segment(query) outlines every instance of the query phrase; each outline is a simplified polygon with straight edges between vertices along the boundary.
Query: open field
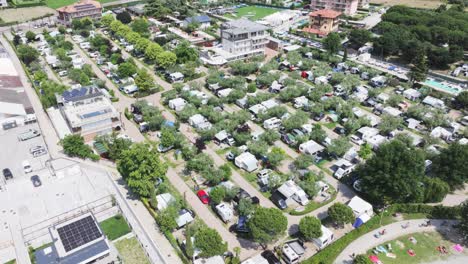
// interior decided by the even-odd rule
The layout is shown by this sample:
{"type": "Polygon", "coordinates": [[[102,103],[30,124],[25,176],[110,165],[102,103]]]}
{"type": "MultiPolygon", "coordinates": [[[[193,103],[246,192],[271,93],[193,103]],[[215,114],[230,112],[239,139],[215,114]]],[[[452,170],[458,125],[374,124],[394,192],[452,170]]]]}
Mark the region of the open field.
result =
{"type": "Polygon", "coordinates": [[[10,9],[0,10],[0,16],[5,23],[16,21],[20,22],[24,22],[30,20],[43,16],[47,14],[55,14],[55,10],[45,6],[38,6],[34,7],[22,8],[14,9],[10,9]]]}
{"type": "Polygon", "coordinates": [[[244,17],[248,18],[252,20],[256,20],[260,19],[264,17],[280,11],[279,9],[271,8],[267,7],[251,6],[246,7],[237,8],[236,10],[236,14],[232,15],[233,14],[227,14],[226,17],[233,18],[240,18],[244,17]]]}
{"type": "MultiPolygon", "coordinates": [[[[387,264],[414,263],[426,263],[438,260],[446,260],[448,257],[461,254],[454,251],[452,247],[454,244],[446,240],[437,232],[432,232],[430,233],[417,233],[400,237],[397,239],[390,241],[383,246],[387,249],[387,244],[391,244],[392,248],[392,253],[396,255],[396,259],[388,257],[383,253],[376,254],[382,262],[387,264]],[[449,253],[445,255],[441,255],[436,248],[439,246],[445,246],[449,253]],[[407,252],[410,248],[415,252],[415,256],[410,256],[407,252]],[[414,245],[408,238],[413,237],[418,241],[414,245]]],[[[368,250],[366,255],[373,255],[372,249],[368,250]]]]}
{"type": "MultiPolygon", "coordinates": [[[[69,5],[78,1],[79,0],[46,0],[46,4],[47,6],[55,9],[63,6],[69,5]]],[[[104,3],[113,2],[118,0],[98,0],[99,2],[104,3]]]]}
{"type": "Polygon", "coordinates": [[[386,6],[401,5],[405,5],[410,7],[423,8],[427,8],[429,9],[436,8],[440,5],[444,3],[444,1],[438,0],[372,0],[369,2],[377,4],[382,4],[386,6]]]}
{"type": "Polygon", "coordinates": [[[117,215],[117,216],[112,217],[100,223],[100,226],[102,230],[106,235],[109,240],[114,240],[124,235],[129,233],[131,231],[128,225],[125,220],[121,215],[117,215]]]}
{"type": "Polygon", "coordinates": [[[135,237],[131,237],[133,238],[127,238],[120,240],[115,243],[115,246],[119,252],[119,253],[123,260],[123,263],[142,264],[148,264],[150,263],[147,258],[146,255],[138,241],[135,237]]]}

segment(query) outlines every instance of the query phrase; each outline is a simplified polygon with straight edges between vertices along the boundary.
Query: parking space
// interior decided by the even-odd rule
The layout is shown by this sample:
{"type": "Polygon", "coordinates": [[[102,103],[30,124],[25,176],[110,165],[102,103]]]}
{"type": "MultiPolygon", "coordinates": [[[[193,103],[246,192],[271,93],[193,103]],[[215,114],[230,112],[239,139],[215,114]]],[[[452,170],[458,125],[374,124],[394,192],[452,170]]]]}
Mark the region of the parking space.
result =
{"type": "MultiPolygon", "coordinates": [[[[7,130],[0,131],[0,141],[2,145],[2,151],[0,151],[0,169],[2,170],[6,168],[10,169],[14,179],[9,179],[6,183],[7,185],[25,178],[29,179],[30,176],[34,175],[38,171],[45,170],[46,162],[50,157],[48,153],[37,157],[34,157],[30,150],[35,147],[40,146],[46,147],[44,140],[42,136],[35,137],[21,142],[18,138],[19,135],[31,129],[34,130],[40,131],[38,123],[35,123],[7,130]],[[32,168],[32,172],[25,174],[22,164],[23,161],[28,161],[32,168]]],[[[2,174],[0,182],[0,187],[5,183],[5,179],[2,174]]]]}

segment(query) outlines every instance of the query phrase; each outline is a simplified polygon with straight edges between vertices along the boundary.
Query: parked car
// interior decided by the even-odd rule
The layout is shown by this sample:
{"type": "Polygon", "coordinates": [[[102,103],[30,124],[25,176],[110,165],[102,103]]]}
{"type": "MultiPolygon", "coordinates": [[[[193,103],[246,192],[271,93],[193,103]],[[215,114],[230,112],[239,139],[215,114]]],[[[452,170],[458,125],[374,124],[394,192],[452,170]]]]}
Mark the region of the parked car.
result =
{"type": "Polygon", "coordinates": [[[270,250],[267,250],[261,253],[262,258],[263,257],[267,260],[269,264],[281,264],[280,260],[278,259],[274,253],[270,250]]]}
{"type": "Polygon", "coordinates": [[[24,170],[25,173],[29,173],[32,172],[32,168],[29,162],[29,161],[26,160],[22,162],[22,166],[24,170]]]}
{"type": "Polygon", "coordinates": [[[207,192],[204,190],[199,190],[197,193],[198,198],[200,199],[203,204],[208,204],[210,201],[210,199],[207,192]]]}
{"type": "Polygon", "coordinates": [[[342,127],[337,127],[339,126],[335,127],[333,131],[338,134],[341,135],[347,134],[346,133],[346,129],[342,127]]]}
{"type": "Polygon", "coordinates": [[[320,113],[318,114],[317,114],[313,116],[313,120],[318,121],[322,120],[324,117],[325,116],[324,113],[320,113]]]}
{"type": "Polygon", "coordinates": [[[143,115],[139,114],[134,114],[133,120],[137,123],[139,124],[144,121],[143,115]]]}
{"type": "Polygon", "coordinates": [[[235,159],[235,155],[231,152],[228,152],[226,155],[226,159],[230,161],[234,160],[235,159]]]}
{"type": "Polygon", "coordinates": [[[7,180],[12,179],[13,177],[13,175],[10,169],[8,168],[4,168],[3,171],[3,175],[6,181],[7,180]]]}
{"type": "Polygon", "coordinates": [[[38,175],[33,175],[32,177],[31,175],[31,180],[34,186],[34,187],[38,187],[42,185],[42,183],[38,175]]]}
{"type": "Polygon", "coordinates": [[[47,149],[46,151],[45,147],[41,146],[30,147],[30,152],[33,156],[34,157],[38,157],[46,154],[47,153],[47,149]]]}
{"type": "Polygon", "coordinates": [[[40,136],[41,134],[40,132],[34,129],[29,129],[29,130],[18,135],[18,139],[21,141],[25,141],[33,138],[36,137],[40,136]]]}
{"type": "Polygon", "coordinates": [[[358,145],[363,145],[365,142],[359,137],[355,135],[352,135],[350,138],[351,141],[358,145]]]}

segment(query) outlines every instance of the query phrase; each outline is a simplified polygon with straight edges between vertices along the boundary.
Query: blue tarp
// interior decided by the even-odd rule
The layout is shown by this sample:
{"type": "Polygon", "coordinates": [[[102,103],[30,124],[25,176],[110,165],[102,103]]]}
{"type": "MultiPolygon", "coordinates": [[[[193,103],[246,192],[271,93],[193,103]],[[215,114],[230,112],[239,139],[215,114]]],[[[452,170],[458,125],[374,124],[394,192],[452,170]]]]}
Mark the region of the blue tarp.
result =
{"type": "Polygon", "coordinates": [[[357,218],[354,224],[353,225],[354,228],[356,229],[360,227],[360,226],[364,224],[365,223],[361,220],[363,219],[357,218]]]}

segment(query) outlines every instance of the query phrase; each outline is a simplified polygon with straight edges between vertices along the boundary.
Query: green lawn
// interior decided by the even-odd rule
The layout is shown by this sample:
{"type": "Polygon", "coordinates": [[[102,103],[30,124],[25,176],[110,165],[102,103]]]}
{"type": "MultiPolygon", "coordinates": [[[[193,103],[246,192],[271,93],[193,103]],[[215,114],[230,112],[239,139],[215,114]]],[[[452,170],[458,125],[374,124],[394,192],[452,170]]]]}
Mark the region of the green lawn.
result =
{"type": "Polygon", "coordinates": [[[116,215],[116,216],[110,218],[100,223],[100,226],[103,232],[107,237],[111,241],[116,239],[124,235],[129,233],[131,231],[127,223],[124,218],[120,215],[116,215]]]}
{"type": "MultiPolygon", "coordinates": [[[[78,1],[79,0],[46,0],[46,5],[51,8],[57,8],[68,5],[72,4],[78,1]]],[[[104,3],[113,2],[118,0],[98,0],[99,2],[104,3]]]]}
{"type": "Polygon", "coordinates": [[[123,263],[142,264],[150,264],[150,263],[143,249],[136,238],[132,237],[133,238],[128,238],[120,240],[115,243],[115,247],[116,247],[123,261],[123,263]]]}
{"type": "MultiPolygon", "coordinates": [[[[452,254],[452,243],[445,240],[443,238],[439,233],[435,232],[425,233],[417,233],[403,236],[384,244],[391,244],[393,252],[396,256],[396,258],[389,258],[383,253],[379,253],[378,256],[381,261],[386,264],[399,264],[403,263],[408,264],[425,263],[440,259],[445,259],[452,254]],[[441,246],[445,246],[449,252],[449,254],[441,256],[439,252],[435,248],[440,245],[441,246]],[[415,252],[415,256],[410,256],[407,252],[410,248],[415,252]],[[409,237],[413,237],[418,241],[415,245],[409,239],[409,237]]],[[[367,255],[374,254],[371,249],[367,251],[367,255]]]]}
{"type": "Polygon", "coordinates": [[[229,14],[225,15],[225,17],[232,18],[237,19],[235,18],[240,18],[245,17],[255,21],[269,15],[281,11],[278,9],[266,7],[252,6],[246,6],[248,7],[244,7],[238,8],[236,10],[236,14],[229,14]]]}

